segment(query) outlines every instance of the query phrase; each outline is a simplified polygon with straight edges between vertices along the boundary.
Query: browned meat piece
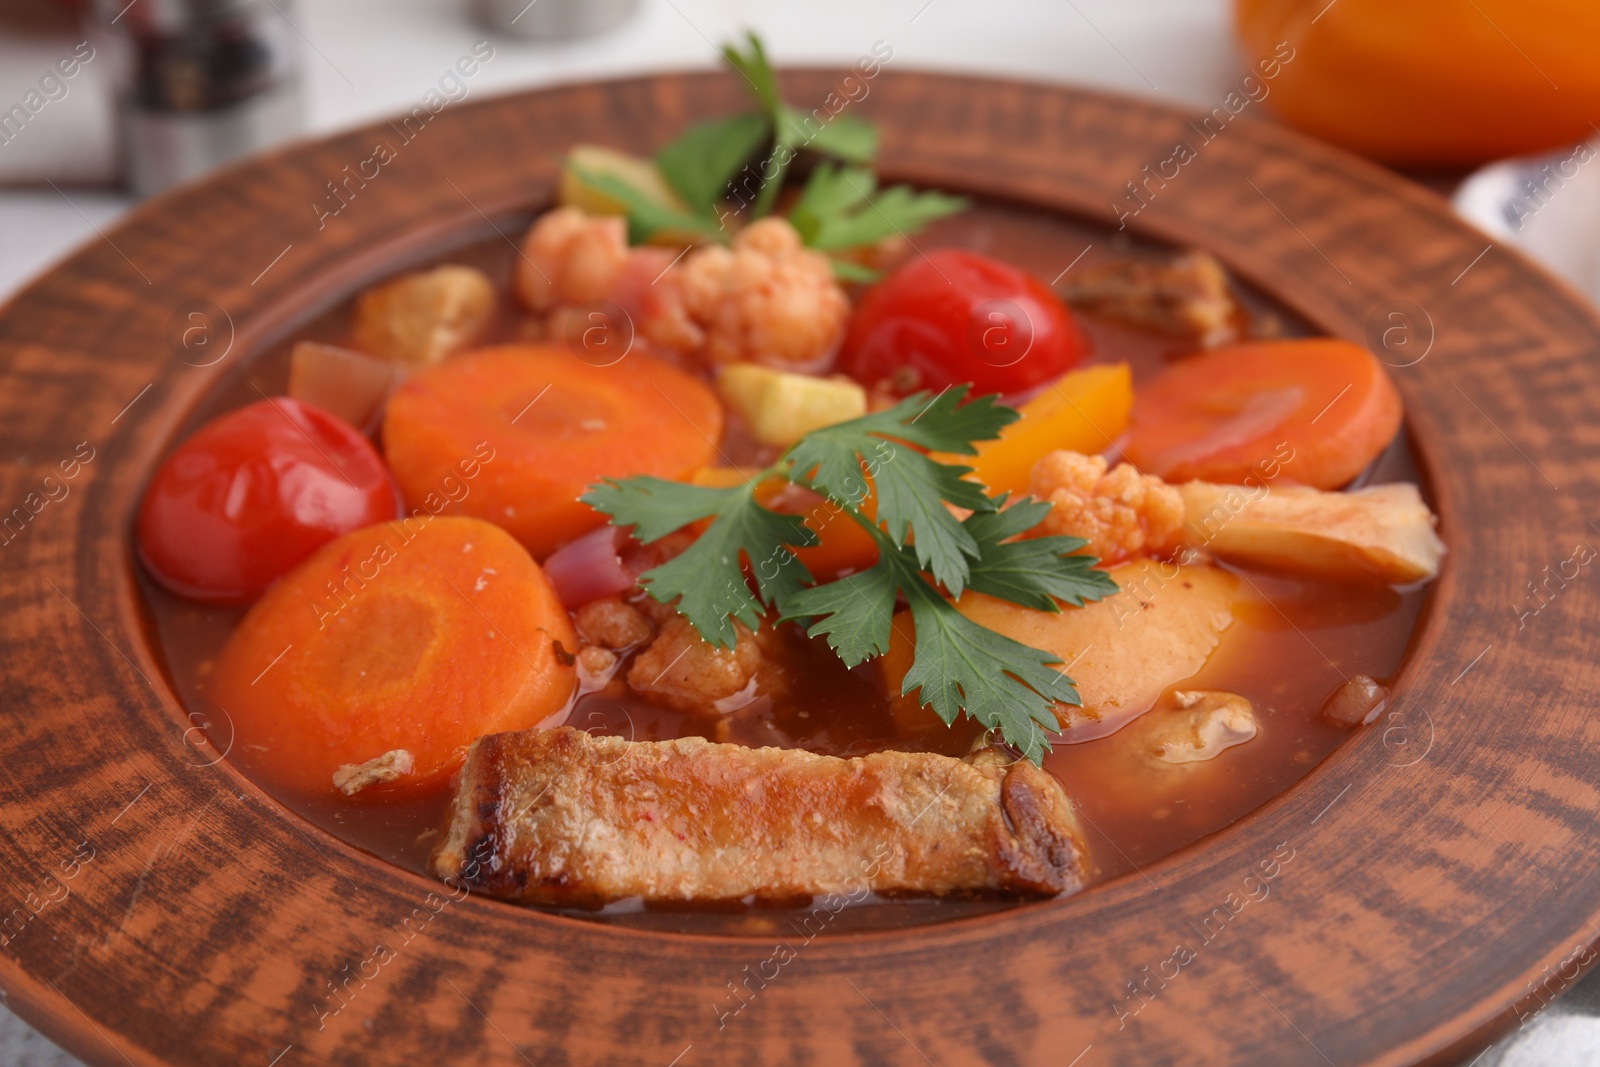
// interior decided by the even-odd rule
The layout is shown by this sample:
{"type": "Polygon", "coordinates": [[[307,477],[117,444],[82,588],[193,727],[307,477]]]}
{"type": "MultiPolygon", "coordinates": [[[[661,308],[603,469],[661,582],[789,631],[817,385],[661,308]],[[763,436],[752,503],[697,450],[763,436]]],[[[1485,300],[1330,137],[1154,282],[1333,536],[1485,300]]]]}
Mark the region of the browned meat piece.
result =
{"type": "Polygon", "coordinates": [[[580,637],[586,644],[597,645],[613,651],[623,651],[648,641],[654,633],[654,628],[649,618],[638,609],[616,597],[606,597],[583,605],[574,613],[574,623],[580,637]]]}
{"type": "Polygon", "coordinates": [[[564,727],[485,736],[473,743],[453,801],[451,829],[431,860],[436,875],[490,895],[518,902],[590,906],[627,898],[686,901],[779,898],[836,893],[946,893],[983,890],[1038,896],[1076,891],[1083,885],[1086,858],[1072,804],[1056,779],[1025,761],[1010,764],[992,749],[965,760],[930,753],[886,752],[845,759],[796,750],[716,744],[697,738],[638,743],[564,727]]]}
{"type": "Polygon", "coordinates": [[[428,366],[467,346],[479,335],[493,313],[496,298],[493,283],[479,270],[457,265],[445,265],[423,272],[409,274],[364,291],[356,302],[351,333],[359,349],[414,367],[428,366]]]}
{"type": "Polygon", "coordinates": [[[720,648],[704,640],[685,617],[674,614],[663,623],[655,640],[635,657],[626,678],[634,692],[650,701],[691,714],[718,715],[748,703],[751,686],[763,658],[752,631],[736,621],[737,641],[734,649],[720,648]]]}
{"type": "Polygon", "coordinates": [[[1136,326],[1172,334],[1199,337],[1207,346],[1232,339],[1235,305],[1229,293],[1225,269],[1210,255],[1196,250],[1170,260],[1123,259],[1079,271],[1057,287],[1064,300],[1087,311],[1136,326]]]}

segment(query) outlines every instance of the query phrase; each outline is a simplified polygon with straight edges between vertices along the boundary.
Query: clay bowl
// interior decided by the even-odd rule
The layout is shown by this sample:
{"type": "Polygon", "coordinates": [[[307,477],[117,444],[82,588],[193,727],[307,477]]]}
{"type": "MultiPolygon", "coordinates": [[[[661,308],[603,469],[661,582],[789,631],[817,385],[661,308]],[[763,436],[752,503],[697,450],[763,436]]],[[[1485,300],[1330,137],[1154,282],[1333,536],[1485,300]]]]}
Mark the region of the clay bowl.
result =
{"type": "MultiPolygon", "coordinates": [[[[369,280],[516,225],[551,197],[558,152],[589,138],[647,151],[690,119],[734,110],[740,90],[724,75],[670,76],[567,88],[448,107],[319,229],[327,186],[399,134],[387,124],[286,150],[146,205],[23,292],[0,316],[0,411],[8,444],[0,503],[28,509],[0,550],[5,712],[0,738],[0,979],[11,1007],[93,1064],[517,1062],[607,1064],[1309,1063],[1399,1064],[1469,1052],[1574,979],[1600,929],[1600,839],[1591,832],[1600,768],[1590,570],[1600,479],[1590,418],[1600,400],[1599,320],[1575,295],[1452,218],[1442,201],[1384,171],[1271,126],[1240,119],[1207,143],[1176,109],[1073,90],[967,78],[882,72],[861,109],[883,125],[885,171],[1113,236],[1126,189],[1189,141],[1197,154],[1124,223],[1140,236],[1212,249],[1236,274],[1321,331],[1371,344],[1389,363],[1407,404],[1413,449],[1442,518],[1451,555],[1383,720],[1355,736],[1291,791],[1203,843],[1077,897],[905,930],[820,938],[803,945],[736,1018],[718,1020],[731,986],[775,955],[771,940],[620,929],[476,899],[441,902],[438,885],[374,859],[288,813],[220,758],[178,701],[141,607],[130,546],[130,517],[152,466],[211,390],[253,357],[369,280]],[[92,450],[59,500],[38,496],[43,475],[92,450]],[[329,987],[357,970],[367,979],[336,1017],[322,1014],[329,987]],[[1243,878],[1277,863],[1267,898],[1247,901],[1243,878]]],[[[796,100],[822,100],[838,76],[795,71],[786,84],[796,100]]]]}

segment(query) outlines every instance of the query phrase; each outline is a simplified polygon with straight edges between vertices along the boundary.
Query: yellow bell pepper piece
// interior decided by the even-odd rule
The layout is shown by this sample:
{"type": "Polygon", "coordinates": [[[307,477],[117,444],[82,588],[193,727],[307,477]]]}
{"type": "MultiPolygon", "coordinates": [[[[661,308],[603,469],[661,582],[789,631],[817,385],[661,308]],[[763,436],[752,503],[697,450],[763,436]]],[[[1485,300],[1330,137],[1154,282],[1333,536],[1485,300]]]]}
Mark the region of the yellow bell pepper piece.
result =
{"type": "Polygon", "coordinates": [[[1030,471],[1037,459],[1054,450],[1065,449],[1091,454],[1104,450],[1127,428],[1133,399],[1131,369],[1126,363],[1088,367],[1068,373],[1019,408],[1022,417],[1004,429],[998,439],[978,444],[977,457],[941,456],[943,461],[964,463],[975,468],[973,477],[993,492],[1025,493],[1028,489],[1030,471]]]}

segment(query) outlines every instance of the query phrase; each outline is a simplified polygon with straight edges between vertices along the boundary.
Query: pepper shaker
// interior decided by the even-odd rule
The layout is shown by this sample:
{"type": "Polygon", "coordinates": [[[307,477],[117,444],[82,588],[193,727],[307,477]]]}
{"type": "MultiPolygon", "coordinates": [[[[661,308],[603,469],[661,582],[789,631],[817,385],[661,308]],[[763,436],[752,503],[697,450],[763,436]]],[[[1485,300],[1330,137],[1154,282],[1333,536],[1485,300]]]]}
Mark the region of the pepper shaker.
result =
{"type": "Polygon", "coordinates": [[[99,33],[114,60],[120,148],[125,181],[136,195],[148,196],[196,177],[221,164],[288,139],[303,127],[303,99],[286,0],[95,0],[99,33]]]}

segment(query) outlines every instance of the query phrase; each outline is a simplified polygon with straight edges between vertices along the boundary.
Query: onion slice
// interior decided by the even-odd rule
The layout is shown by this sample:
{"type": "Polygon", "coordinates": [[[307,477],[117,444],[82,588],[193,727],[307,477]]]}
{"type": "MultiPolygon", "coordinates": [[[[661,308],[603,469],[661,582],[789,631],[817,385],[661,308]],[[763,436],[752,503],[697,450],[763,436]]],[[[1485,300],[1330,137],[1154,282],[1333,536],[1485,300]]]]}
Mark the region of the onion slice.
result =
{"type": "Polygon", "coordinates": [[[636,577],[622,564],[621,551],[632,540],[626,532],[616,526],[604,525],[563,546],[547,558],[542,567],[565,608],[574,610],[594,600],[624,592],[636,586],[636,577]]]}
{"type": "Polygon", "coordinates": [[[341,347],[314,342],[301,341],[292,350],[288,396],[322,408],[370,435],[374,432],[383,403],[404,372],[394,363],[341,347]]]}

